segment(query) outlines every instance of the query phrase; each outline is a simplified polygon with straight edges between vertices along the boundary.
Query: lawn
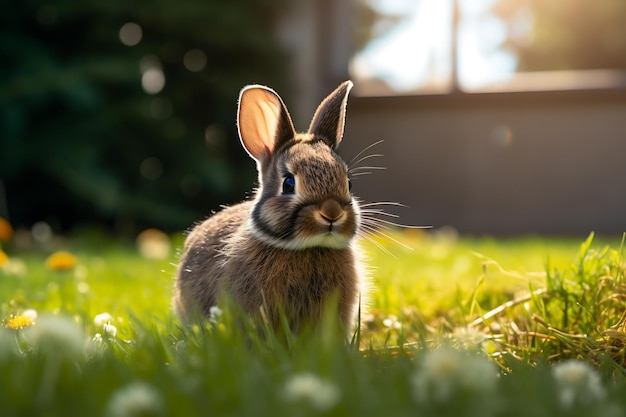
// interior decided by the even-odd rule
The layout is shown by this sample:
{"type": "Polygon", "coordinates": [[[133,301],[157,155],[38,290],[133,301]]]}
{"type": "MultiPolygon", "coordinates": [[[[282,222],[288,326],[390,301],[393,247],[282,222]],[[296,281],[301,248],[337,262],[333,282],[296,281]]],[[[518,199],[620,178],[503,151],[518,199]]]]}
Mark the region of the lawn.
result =
{"type": "Polygon", "coordinates": [[[394,233],[400,245],[386,238],[362,243],[372,269],[372,286],[353,340],[347,342],[334,330],[332,313],[316,332],[293,336],[274,333],[240,317],[234,309],[225,308],[204,322],[183,327],[169,309],[177,252],[183,236],[165,237],[153,232],[140,244],[115,242],[87,232],[32,245],[13,243],[2,248],[9,257],[0,268],[0,376],[0,415],[101,416],[280,415],[439,415],[470,416],[590,415],[617,416],[626,413],[624,358],[626,289],[621,238],[584,237],[563,239],[531,237],[508,239],[458,237],[453,231],[394,233]]]}

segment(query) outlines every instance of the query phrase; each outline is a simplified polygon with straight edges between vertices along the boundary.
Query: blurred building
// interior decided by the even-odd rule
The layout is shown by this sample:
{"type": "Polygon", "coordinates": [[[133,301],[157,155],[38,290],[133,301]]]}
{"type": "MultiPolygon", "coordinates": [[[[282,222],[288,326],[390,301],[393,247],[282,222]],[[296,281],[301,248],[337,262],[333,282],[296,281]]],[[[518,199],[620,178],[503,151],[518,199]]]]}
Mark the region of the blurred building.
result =
{"type": "MultiPolygon", "coordinates": [[[[345,140],[340,150],[347,161],[373,142],[385,141],[367,152],[384,154],[384,158],[372,158],[366,162],[388,168],[354,180],[354,192],[365,201],[397,201],[410,207],[398,211],[402,223],[418,225],[451,226],[462,232],[476,234],[585,234],[591,231],[604,234],[620,234],[626,231],[626,78],[621,62],[577,67],[555,70],[532,71],[532,60],[524,71],[514,70],[523,66],[523,58],[541,50],[541,43],[525,52],[520,46],[508,73],[471,82],[472,68],[458,61],[472,25],[494,10],[471,10],[462,1],[449,3],[449,43],[434,44],[424,80],[413,89],[394,88],[383,74],[370,74],[354,68],[356,9],[360,3],[326,1],[299,1],[281,27],[280,38],[294,54],[293,68],[294,100],[291,106],[298,129],[303,129],[319,100],[340,82],[351,76],[357,85],[349,102],[345,140]],[[449,61],[440,56],[443,47],[449,61]]],[[[606,54],[626,52],[622,44],[616,43],[606,54]]],[[[542,16],[530,16],[527,27],[541,23],[542,16]]],[[[489,72],[490,61],[484,61],[477,71],[489,72]]],[[[499,36],[495,30],[482,36],[488,40],[499,36]]],[[[494,63],[506,67],[506,57],[502,55],[494,63]]],[[[551,51],[548,47],[547,55],[536,62],[548,62],[551,51]]],[[[410,45],[404,48],[407,54],[415,53],[410,45]]],[[[418,44],[421,39],[412,39],[409,45],[418,44]]],[[[553,47],[554,55],[561,49],[553,47]]]]}

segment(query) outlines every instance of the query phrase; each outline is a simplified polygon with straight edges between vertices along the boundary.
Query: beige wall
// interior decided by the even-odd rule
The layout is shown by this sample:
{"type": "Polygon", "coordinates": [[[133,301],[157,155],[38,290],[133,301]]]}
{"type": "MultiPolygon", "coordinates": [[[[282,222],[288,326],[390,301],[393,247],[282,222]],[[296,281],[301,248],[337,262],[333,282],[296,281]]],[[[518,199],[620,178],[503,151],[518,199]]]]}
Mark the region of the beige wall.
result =
{"type": "Polygon", "coordinates": [[[385,142],[371,151],[386,154],[376,162],[389,168],[354,181],[354,192],[366,201],[390,200],[405,203],[411,208],[398,210],[404,223],[439,226],[450,225],[465,233],[484,234],[542,233],[555,234],[585,234],[593,230],[599,233],[620,234],[626,230],[626,90],[601,91],[465,94],[434,96],[371,98],[350,97],[345,138],[339,152],[348,160],[366,146],[383,138],[385,142]]]}

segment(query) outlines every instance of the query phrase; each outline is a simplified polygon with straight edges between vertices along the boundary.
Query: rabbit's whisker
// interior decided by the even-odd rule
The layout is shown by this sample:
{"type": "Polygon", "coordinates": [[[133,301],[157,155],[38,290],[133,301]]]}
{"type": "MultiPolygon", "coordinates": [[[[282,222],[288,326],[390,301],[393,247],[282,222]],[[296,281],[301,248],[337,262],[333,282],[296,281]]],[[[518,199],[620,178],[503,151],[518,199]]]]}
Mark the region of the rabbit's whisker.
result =
{"type": "Polygon", "coordinates": [[[374,158],[382,157],[385,155],[381,154],[370,154],[362,157],[355,162],[349,165],[350,169],[353,169],[359,166],[359,164],[369,159],[374,158]]]}
{"type": "MultiPolygon", "coordinates": [[[[390,221],[373,217],[370,217],[364,216],[364,220],[365,219],[377,222],[379,225],[382,224],[401,228],[406,229],[428,229],[433,227],[431,226],[427,226],[407,225],[390,221]]],[[[396,217],[398,216],[393,216],[396,217]]]]}
{"type": "Polygon", "coordinates": [[[373,239],[371,234],[359,232],[357,235],[362,238],[366,240],[372,244],[377,248],[387,255],[397,259],[395,255],[388,250],[385,246],[373,239]]]}
{"type": "Polygon", "coordinates": [[[348,170],[348,173],[351,174],[358,171],[367,170],[384,170],[388,169],[386,167],[374,166],[361,166],[363,167],[358,167],[352,168],[348,170]]]}
{"type": "Polygon", "coordinates": [[[355,160],[356,160],[360,157],[366,152],[375,146],[376,146],[384,142],[384,140],[379,140],[369,145],[362,150],[354,157],[349,161],[348,166],[352,166],[357,164],[358,162],[359,161],[355,162],[355,160]]]}
{"type": "Polygon", "coordinates": [[[395,218],[399,218],[399,216],[398,215],[386,212],[384,210],[380,210],[376,209],[377,210],[369,209],[363,209],[362,211],[361,209],[361,214],[370,215],[381,215],[395,218]]]}
{"type": "Polygon", "coordinates": [[[408,250],[413,250],[413,248],[405,244],[394,238],[388,234],[383,232],[379,229],[372,228],[374,227],[369,225],[365,227],[367,227],[371,228],[366,230],[375,231],[376,236],[380,236],[393,242],[400,246],[401,246],[408,250]]]}
{"type": "Polygon", "coordinates": [[[393,206],[397,207],[408,208],[409,207],[401,203],[396,202],[392,202],[384,201],[382,202],[378,202],[366,203],[360,204],[360,207],[363,208],[373,207],[380,206],[393,206]]]}

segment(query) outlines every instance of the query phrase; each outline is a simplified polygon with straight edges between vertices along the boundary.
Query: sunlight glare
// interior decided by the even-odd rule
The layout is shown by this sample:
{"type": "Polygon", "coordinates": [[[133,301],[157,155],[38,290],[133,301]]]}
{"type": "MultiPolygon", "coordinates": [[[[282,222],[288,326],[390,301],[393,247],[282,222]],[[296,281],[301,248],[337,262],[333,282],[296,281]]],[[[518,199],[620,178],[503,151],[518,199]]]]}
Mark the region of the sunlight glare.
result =
{"type": "MultiPolygon", "coordinates": [[[[372,3],[379,13],[393,15],[397,14],[404,15],[404,19],[383,35],[374,39],[361,51],[356,54],[351,63],[351,71],[356,79],[382,80],[394,90],[400,92],[435,90],[449,90],[452,84],[452,70],[453,0],[422,0],[418,2],[397,1],[388,3],[378,0],[372,3]]],[[[458,31],[458,75],[461,88],[478,88],[493,82],[509,79],[515,71],[516,61],[512,54],[499,48],[507,35],[507,29],[503,23],[488,13],[496,0],[458,0],[461,16],[458,31]]]]}
{"type": "MultiPolygon", "coordinates": [[[[427,83],[437,87],[446,82],[450,71],[449,47],[451,40],[451,28],[452,3],[448,0],[424,0],[417,3],[411,3],[409,8],[405,8],[406,18],[384,36],[371,41],[367,47],[355,56],[352,64],[354,72],[359,76],[365,78],[382,78],[393,88],[399,91],[407,91],[412,90],[427,83]]],[[[385,9],[377,8],[383,12],[387,12],[389,5],[385,9]]]]}

